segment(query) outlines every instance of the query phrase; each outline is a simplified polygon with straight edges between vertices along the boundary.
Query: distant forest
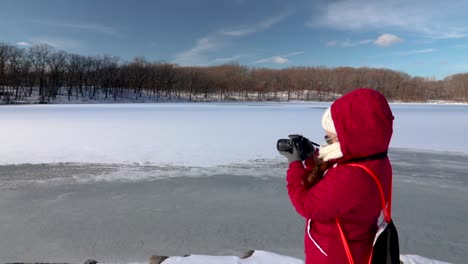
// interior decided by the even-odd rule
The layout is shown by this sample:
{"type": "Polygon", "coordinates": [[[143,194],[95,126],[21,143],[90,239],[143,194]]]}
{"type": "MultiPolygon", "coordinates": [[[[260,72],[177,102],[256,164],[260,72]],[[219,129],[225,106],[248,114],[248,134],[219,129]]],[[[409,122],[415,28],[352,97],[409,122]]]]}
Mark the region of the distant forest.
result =
{"type": "Polygon", "coordinates": [[[164,62],[151,62],[142,57],[137,57],[131,61],[124,61],[113,55],[86,56],[59,51],[48,45],[40,44],[25,48],[0,42],[0,103],[6,104],[19,103],[53,103],[59,96],[67,101],[82,100],[115,100],[129,98],[137,102],[141,98],[173,100],[202,101],[224,100],[259,101],[304,100],[320,101],[333,99],[342,94],[359,87],[368,87],[381,91],[390,101],[420,101],[439,100],[468,102],[468,73],[453,75],[440,80],[411,76],[405,73],[386,69],[341,67],[329,68],[320,66],[308,67],[290,67],[282,69],[257,68],[234,64],[204,67],[191,66],[187,67],[164,62]]]}

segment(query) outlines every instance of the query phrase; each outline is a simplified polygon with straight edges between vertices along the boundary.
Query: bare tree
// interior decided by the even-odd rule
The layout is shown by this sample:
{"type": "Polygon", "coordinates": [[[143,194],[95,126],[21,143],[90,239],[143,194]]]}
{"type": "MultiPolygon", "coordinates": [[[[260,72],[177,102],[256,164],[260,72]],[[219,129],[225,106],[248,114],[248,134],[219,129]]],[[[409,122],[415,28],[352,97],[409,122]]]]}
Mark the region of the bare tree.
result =
{"type": "MultiPolygon", "coordinates": [[[[19,97],[25,96],[25,93],[20,93],[20,90],[24,92],[24,87],[26,87],[26,82],[25,80],[28,75],[30,64],[25,54],[25,50],[16,46],[12,46],[10,50],[9,58],[8,77],[8,85],[12,90],[14,94],[14,100],[18,100],[22,98],[19,97]],[[27,71],[24,69],[27,68],[27,71]]],[[[8,103],[10,99],[8,92],[8,97],[5,101],[8,103]]]]}
{"type": "Polygon", "coordinates": [[[50,71],[49,77],[50,79],[50,85],[46,87],[46,92],[49,102],[50,98],[55,99],[57,95],[58,91],[63,85],[64,81],[63,79],[67,62],[67,55],[64,51],[60,51],[55,53],[50,54],[48,62],[48,67],[50,71]]]}
{"type": "MultiPolygon", "coordinates": [[[[29,51],[30,60],[32,64],[33,74],[37,79],[39,83],[39,89],[40,103],[46,103],[45,99],[47,95],[44,90],[46,86],[46,75],[48,68],[51,53],[52,53],[54,48],[46,44],[38,44],[31,47],[29,51]]],[[[32,94],[32,88],[31,86],[30,95],[32,94]]]]}
{"type": "Polygon", "coordinates": [[[8,61],[10,57],[12,46],[4,43],[0,43],[0,95],[0,99],[5,98],[7,98],[6,99],[8,103],[10,99],[10,95],[7,90],[6,92],[7,78],[7,69],[8,61]]]}
{"type": "Polygon", "coordinates": [[[307,67],[292,67],[281,69],[253,68],[234,63],[207,67],[184,67],[164,62],[149,62],[143,57],[137,57],[129,62],[122,61],[117,57],[109,55],[90,57],[58,51],[45,44],[34,45],[27,50],[5,43],[0,43],[0,101],[4,103],[36,102],[43,103],[53,102],[65,87],[69,101],[85,98],[89,100],[117,100],[121,98],[138,102],[144,97],[157,100],[161,99],[184,98],[190,101],[235,100],[332,100],[341,95],[359,87],[366,87],[381,91],[389,100],[410,101],[443,100],[468,101],[468,73],[462,73],[449,76],[442,80],[431,78],[413,77],[405,73],[387,69],[342,67],[330,68],[321,66],[307,67]]]}

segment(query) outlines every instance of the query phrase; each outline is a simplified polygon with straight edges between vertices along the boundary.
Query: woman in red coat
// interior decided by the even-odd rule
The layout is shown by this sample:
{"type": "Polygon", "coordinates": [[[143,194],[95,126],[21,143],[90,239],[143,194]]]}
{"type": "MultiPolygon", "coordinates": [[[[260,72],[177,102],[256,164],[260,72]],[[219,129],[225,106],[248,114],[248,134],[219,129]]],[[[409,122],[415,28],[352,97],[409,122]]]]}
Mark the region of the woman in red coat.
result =
{"type": "Polygon", "coordinates": [[[347,165],[347,163],[358,163],[364,165],[375,173],[380,179],[386,198],[392,176],[392,168],[387,156],[387,152],[393,129],[393,116],[387,101],[383,95],[373,90],[362,88],[353,91],[336,100],[326,111],[322,119],[322,127],[326,130],[328,144],[312,155],[303,163],[299,157],[298,146],[295,146],[292,153],[280,153],[287,157],[290,162],[287,174],[287,188],[290,199],[297,212],[306,219],[305,236],[305,244],[306,264],[320,264],[324,263],[337,264],[349,264],[336,221],[339,218],[355,264],[368,263],[377,227],[377,222],[382,208],[379,191],[373,179],[364,169],[347,165]]]}

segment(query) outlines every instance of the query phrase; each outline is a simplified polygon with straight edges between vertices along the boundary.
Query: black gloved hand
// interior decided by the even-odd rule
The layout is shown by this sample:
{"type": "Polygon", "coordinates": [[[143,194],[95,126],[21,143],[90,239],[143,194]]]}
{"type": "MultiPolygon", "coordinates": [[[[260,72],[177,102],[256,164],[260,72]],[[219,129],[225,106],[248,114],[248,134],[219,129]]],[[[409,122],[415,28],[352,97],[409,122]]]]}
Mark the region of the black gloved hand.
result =
{"type": "Polygon", "coordinates": [[[313,158],[317,149],[316,146],[318,146],[318,144],[312,142],[308,139],[304,137],[304,141],[305,140],[307,145],[306,149],[302,151],[304,153],[301,157],[305,159],[305,158],[310,157],[308,158],[313,158]],[[305,153],[306,151],[308,153],[305,153]]]}
{"type": "Polygon", "coordinates": [[[289,163],[293,162],[294,161],[302,161],[301,155],[302,151],[300,146],[294,139],[298,136],[294,135],[289,135],[290,140],[291,138],[292,146],[292,153],[285,151],[279,151],[279,153],[287,158],[289,163]]]}
{"type": "Polygon", "coordinates": [[[316,147],[314,146],[318,146],[318,144],[311,142],[308,138],[304,137],[301,135],[289,135],[289,138],[290,136],[292,142],[296,142],[298,143],[296,146],[298,153],[299,151],[299,156],[301,160],[305,160],[309,157],[313,157],[316,151],[316,147]]]}

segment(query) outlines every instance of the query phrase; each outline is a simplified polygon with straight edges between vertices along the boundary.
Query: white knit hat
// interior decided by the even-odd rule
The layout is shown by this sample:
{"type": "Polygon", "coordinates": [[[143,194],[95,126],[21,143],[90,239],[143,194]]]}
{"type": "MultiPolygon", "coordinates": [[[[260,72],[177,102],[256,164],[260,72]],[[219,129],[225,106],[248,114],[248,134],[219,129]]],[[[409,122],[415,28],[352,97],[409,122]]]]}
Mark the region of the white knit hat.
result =
{"type": "MultiPolygon", "coordinates": [[[[338,159],[344,156],[341,150],[341,146],[339,142],[335,142],[335,143],[325,145],[320,148],[319,153],[319,158],[323,160],[323,161],[327,161],[337,159],[338,159]]],[[[332,133],[336,135],[338,135],[337,134],[332,117],[331,112],[331,107],[332,106],[328,107],[323,115],[322,120],[322,126],[325,131],[332,133]]]]}
{"type": "Polygon", "coordinates": [[[337,134],[332,117],[331,112],[331,107],[332,106],[328,107],[323,115],[322,120],[322,125],[323,129],[327,131],[336,135],[337,134]]]}

